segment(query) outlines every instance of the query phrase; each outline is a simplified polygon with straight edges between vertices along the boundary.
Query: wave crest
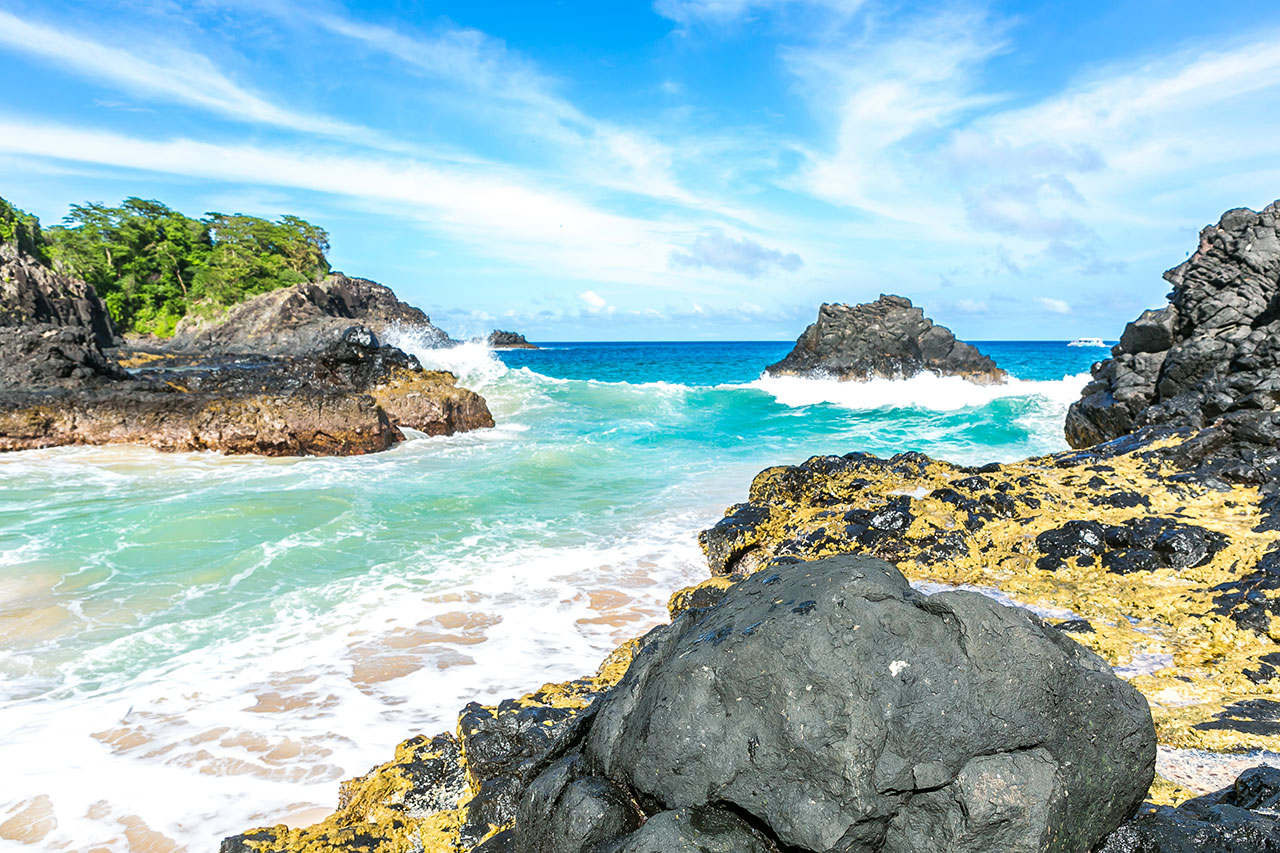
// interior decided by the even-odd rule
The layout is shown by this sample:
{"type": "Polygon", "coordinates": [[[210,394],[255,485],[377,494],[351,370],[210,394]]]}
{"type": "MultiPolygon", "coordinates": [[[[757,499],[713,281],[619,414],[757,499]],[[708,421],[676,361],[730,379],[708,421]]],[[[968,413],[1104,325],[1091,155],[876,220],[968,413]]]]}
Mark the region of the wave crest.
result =
{"type": "Polygon", "coordinates": [[[999,398],[1040,397],[1064,408],[1077,398],[1090,379],[1087,373],[1065,376],[1059,380],[1023,380],[1012,378],[998,385],[978,385],[958,377],[945,377],[930,373],[923,373],[904,380],[875,379],[864,382],[764,375],[748,385],[771,395],[780,404],[794,408],[826,404],[857,411],[911,408],[938,411],[950,411],[987,405],[999,398]]]}

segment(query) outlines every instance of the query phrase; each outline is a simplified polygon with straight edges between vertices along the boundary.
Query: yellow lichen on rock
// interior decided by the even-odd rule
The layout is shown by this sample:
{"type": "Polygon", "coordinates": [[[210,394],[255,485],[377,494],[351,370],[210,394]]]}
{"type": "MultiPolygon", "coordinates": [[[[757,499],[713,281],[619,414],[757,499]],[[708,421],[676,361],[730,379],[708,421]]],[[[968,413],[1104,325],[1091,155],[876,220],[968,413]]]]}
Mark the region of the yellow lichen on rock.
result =
{"type": "Polygon", "coordinates": [[[1277,546],[1278,534],[1263,524],[1259,491],[1250,485],[1212,488],[1183,477],[1154,451],[1174,445],[1172,439],[1146,443],[1133,452],[1108,455],[1059,454],[973,470],[910,453],[883,460],[863,454],[814,458],[800,466],[767,468],[752,482],[749,504],[733,507],[724,521],[701,538],[714,570],[742,577],[778,558],[815,559],[843,552],[869,552],[893,562],[913,581],[996,589],[1022,604],[1040,608],[1052,621],[1085,620],[1070,636],[1099,653],[1143,691],[1151,704],[1161,744],[1217,751],[1280,750],[1280,725],[1256,725],[1254,699],[1280,700],[1280,681],[1261,677],[1265,656],[1279,652],[1280,619],[1271,618],[1272,631],[1247,629],[1237,609],[1269,605],[1274,593],[1253,589],[1252,575],[1265,555],[1277,546]],[[1210,544],[1203,558],[1162,564],[1152,550],[1104,543],[1102,539],[1151,524],[1210,544]],[[1049,555],[1041,544],[1060,536],[1068,522],[1089,528],[1081,535],[1097,538],[1075,553],[1049,555]]]}
{"type": "Polygon", "coordinates": [[[705,606],[702,601],[710,601],[717,598],[733,585],[734,581],[730,578],[722,576],[714,576],[698,584],[680,589],[671,595],[668,601],[667,607],[670,618],[674,620],[679,614],[692,607],[705,606]]]}

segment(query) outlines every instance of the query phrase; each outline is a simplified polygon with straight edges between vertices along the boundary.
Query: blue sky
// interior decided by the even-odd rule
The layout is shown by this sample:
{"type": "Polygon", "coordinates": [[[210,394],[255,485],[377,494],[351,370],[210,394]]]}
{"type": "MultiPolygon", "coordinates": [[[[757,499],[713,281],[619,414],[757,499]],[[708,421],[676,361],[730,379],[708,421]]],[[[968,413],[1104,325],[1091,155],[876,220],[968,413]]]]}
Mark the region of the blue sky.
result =
{"type": "Polygon", "coordinates": [[[514,328],[534,339],[794,339],[825,301],[859,302],[889,291],[907,296],[969,340],[1113,337],[1143,308],[1162,304],[1168,288],[1159,276],[1195,248],[1197,231],[1230,207],[1264,207],[1280,194],[1280,3],[1240,0],[1221,10],[1193,2],[887,3],[870,0],[657,0],[653,2],[329,2],[325,0],[95,0],[0,0],[0,195],[54,223],[75,203],[154,197],[186,212],[298,213],[331,231],[335,267],[388,284],[457,336],[514,328]]]}

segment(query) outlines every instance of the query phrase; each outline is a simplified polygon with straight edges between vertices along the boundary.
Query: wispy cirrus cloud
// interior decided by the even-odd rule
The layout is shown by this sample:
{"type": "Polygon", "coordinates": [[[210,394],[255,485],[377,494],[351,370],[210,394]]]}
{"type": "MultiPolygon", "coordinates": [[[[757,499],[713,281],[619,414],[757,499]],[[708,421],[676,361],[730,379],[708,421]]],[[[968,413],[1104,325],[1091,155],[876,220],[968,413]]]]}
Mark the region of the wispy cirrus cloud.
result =
{"type": "Polygon", "coordinates": [[[342,137],[368,135],[368,131],[343,121],[282,106],[233,81],[206,57],[198,53],[159,47],[156,43],[127,50],[105,44],[87,37],[23,19],[0,9],[0,45],[42,60],[61,71],[70,71],[99,84],[106,84],[139,96],[203,109],[240,122],[266,124],[308,133],[342,137]]]}
{"type": "Polygon", "coordinates": [[[594,185],[702,207],[716,206],[684,186],[675,173],[675,148],[648,133],[588,115],[557,91],[559,82],[498,39],[474,29],[444,23],[426,34],[367,22],[347,16],[327,13],[301,18],[327,31],[393,58],[418,73],[445,80],[467,93],[466,111],[473,120],[489,113],[505,135],[517,126],[522,133],[554,142],[562,164],[594,185]]]}
{"type": "Polygon", "coordinates": [[[208,180],[322,192],[365,203],[384,203],[416,215],[420,226],[526,266],[541,264],[565,276],[659,286],[671,280],[664,260],[679,231],[674,226],[602,211],[569,194],[489,170],[486,166],[442,165],[390,155],[315,152],[291,146],[227,145],[184,139],[155,140],[52,124],[35,123],[0,116],[0,154],[11,154],[192,177],[208,180]]]}
{"type": "Polygon", "coordinates": [[[865,0],[655,0],[654,9],[660,15],[682,24],[698,21],[721,23],[737,20],[755,13],[781,10],[790,7],[816,7],[833,11],[846,15],[851,14],[864,5],[865,0]]]}

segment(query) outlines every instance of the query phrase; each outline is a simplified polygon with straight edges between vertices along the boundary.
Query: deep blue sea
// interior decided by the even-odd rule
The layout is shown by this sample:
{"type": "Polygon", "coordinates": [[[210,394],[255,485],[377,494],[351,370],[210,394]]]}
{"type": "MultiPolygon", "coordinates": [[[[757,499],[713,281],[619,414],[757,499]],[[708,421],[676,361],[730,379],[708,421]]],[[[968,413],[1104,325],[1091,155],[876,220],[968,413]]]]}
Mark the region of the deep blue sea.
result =
{"type": "Polygon", "coordinates": [[[427,350],[402,337],[427,366],[451,369],[488,399],[498,427],[448,438],[417,437],[384,454],[346,459],[265,459],[204,454],[163,455],[140,447],[70,448],[0,455],[0,768],[0,822],[25,809],[58,821],[41,843],[45,849],[129,848],[128,833],[157,833],[179,849],[211,850],[221,837],[253,824],[315,821],[336,802],[337,782],[388,759],[397,741],[453,728],[457,712],[468,700],[492,701],[591,671],[608,649],[664,619],[668,594],[707,575],[695,535],[741,499],[758,470],[824,453],[921,451],[963,463],[1009,460],[1064,448],[1062,418],[1105,348],[1070,348],[1063,342],[978,342],[1013,378],[992,388],[930,376],[864,383],[762,378],[763,367],[786,354],[792,342],[552,343],[537,351],[427,350]]]}

